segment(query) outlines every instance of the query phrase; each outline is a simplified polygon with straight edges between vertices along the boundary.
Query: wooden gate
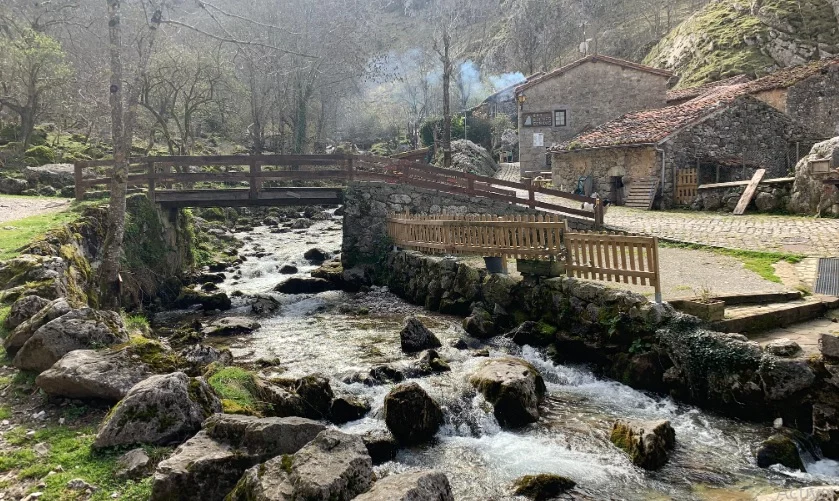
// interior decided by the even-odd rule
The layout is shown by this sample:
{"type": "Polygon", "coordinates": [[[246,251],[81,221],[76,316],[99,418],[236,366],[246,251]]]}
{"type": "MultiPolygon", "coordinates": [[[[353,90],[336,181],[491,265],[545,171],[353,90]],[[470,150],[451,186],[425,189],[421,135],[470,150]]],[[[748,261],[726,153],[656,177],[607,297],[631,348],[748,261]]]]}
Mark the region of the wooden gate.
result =
{"type": "Polygon", "coordinates": [[[679,168],[677,172],[676,189],[675,202],[680,205],[691,205],[697,196],[698,178],[697,168],[687,168],[683,169],[679,168]]]}

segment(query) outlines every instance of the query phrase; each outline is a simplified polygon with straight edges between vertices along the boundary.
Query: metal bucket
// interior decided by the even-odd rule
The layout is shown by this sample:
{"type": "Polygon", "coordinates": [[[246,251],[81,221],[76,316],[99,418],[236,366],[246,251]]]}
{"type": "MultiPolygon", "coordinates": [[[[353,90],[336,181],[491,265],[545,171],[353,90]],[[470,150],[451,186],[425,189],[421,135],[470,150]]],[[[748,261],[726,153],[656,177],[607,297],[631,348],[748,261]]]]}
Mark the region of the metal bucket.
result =
{"type": "Polygon", "coordinates": [[[504,267],[504,258],[500,257],[484,257],[485,265],[488,272],[495,274],[505,274],[504,267]]]}

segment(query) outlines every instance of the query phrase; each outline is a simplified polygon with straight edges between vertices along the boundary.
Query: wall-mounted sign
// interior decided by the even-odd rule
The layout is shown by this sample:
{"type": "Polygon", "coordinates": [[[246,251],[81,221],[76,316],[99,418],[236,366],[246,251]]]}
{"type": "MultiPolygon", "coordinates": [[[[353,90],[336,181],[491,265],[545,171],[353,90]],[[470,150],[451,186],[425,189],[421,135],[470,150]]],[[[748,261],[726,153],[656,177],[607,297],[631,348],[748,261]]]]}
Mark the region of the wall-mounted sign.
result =
{"type": "Polygon", "coordinates": [[[541,112],[539,113],[527,113],[523,115],[523,123],[524,127],[553,127],[553,114],[550,112],[541,112]]]}
{"type": "Polygon", "coordinates": [[[534,133],[533,136],[533,147],[544,147],[544,134],[540,133],[534,133]]]}

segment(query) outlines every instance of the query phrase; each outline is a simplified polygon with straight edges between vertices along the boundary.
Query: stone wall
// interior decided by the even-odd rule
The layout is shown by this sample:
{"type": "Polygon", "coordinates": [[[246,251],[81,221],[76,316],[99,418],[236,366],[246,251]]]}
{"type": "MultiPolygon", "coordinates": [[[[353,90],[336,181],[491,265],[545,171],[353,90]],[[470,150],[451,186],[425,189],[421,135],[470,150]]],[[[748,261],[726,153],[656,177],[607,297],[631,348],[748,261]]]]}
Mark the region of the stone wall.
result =
{"type": "Polygon", "coordinates": [[[839,135],[839,65],[828,65],[824,72],[820,73],[798,83],[789,89],[786,102],[786,112],[795,120],[808,126],[818,133],[820,139],[825,139],[839,135]]]}
{"type": "Polygon", "coordinates": [[[543,170],[546,165],[546,148],[553,144],[569,140],[581,133],[630,112],[646,109],[659,108],[665,106],[668,77],[600,61],[584,63],[560,75],[528,88],[523,92],[527,99],[519,114],[520,158],[522,170],[543,170]],[[522,123],[524,113],[549,112],[566,109],[567,126],[557,127],[524,127],[522,123]],[[544,133],[544,147],[533,147],[533,133],[544,133]]]}
{"type": "MultiPolygon", "coordinates": [[[[696,199],[690,208],[698,210],[732,212],[738,203],[749,182],[744,181],[706,186],[698,190],[696,199]]],[[[759,212],[768,213],[785,210],[789,202],[795,178],[781,178],[763,181],[758,187],[756,193],[747,209],[748,212],[759,212]]]]}
{"type": "Polygon", "coordinates": [[[552,165],[554,183],[560,190],[573,192],[576,188],[578,179],[582,176],[593,176],[593,190],[605,198],[616,199],[611,192],[611,176],[622,176],[625,187],[624,194],[628,193],[628,189],[634,180],[652,177],[660,177],[660,173],[655,170],[657,166],[656,151],[650,147],[640,148],[623,148],[592,150],[583,150],[579,152],[559,153],[554,153],[552,165]]]}
{"type": "Polygon", "coordinates": [[[814,145],[809,154],[800,160],[796,167],[795,174],[795,183],[788,207],[790,212],[802,214],[839,216],[839,187],[825,185],[821,177],[812,175],[810,163],[819,160],[829,160],[831,169],[839,169],[839,136],[814,145]]]}

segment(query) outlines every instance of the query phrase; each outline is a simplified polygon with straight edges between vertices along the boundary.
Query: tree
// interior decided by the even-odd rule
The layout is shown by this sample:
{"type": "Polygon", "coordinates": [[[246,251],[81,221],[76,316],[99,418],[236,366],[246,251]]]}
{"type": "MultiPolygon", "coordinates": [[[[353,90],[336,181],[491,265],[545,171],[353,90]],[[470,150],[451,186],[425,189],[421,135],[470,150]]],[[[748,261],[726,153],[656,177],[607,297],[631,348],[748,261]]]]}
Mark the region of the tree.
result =
{"type": "Polygon", "coordinates": [[[99,293],[100,307],[116,309],[119,305],[119,278],[123,239],[125,230],[126,200],[130,153],[139,98],[152,50],[154,46],[162,19],[165,1],[148,3],[152,13],[147,22],[147,32],[139,39],[140,54],[133,83],[128,92],[124,92],[121,0],[106,0],[108,13],[110,66],[111,72],[109,89],[111,113],[111,125],[114,154],[107,229],[101,265],[99,269],[99,293]]]}
{"type": "Polygon", "coordinates": [[[47,108],[51,95],[60,89],[71,77],[71,68],[65,63],[65,55],[59,43],[51,37],[28,28],[24,28],[19,36],[11,38],[0,38],[0,107],[5,106],[19,116],[21,128],[20,139],[24,143],[24,148],[28,147],[35,124],[47,108]]]}

